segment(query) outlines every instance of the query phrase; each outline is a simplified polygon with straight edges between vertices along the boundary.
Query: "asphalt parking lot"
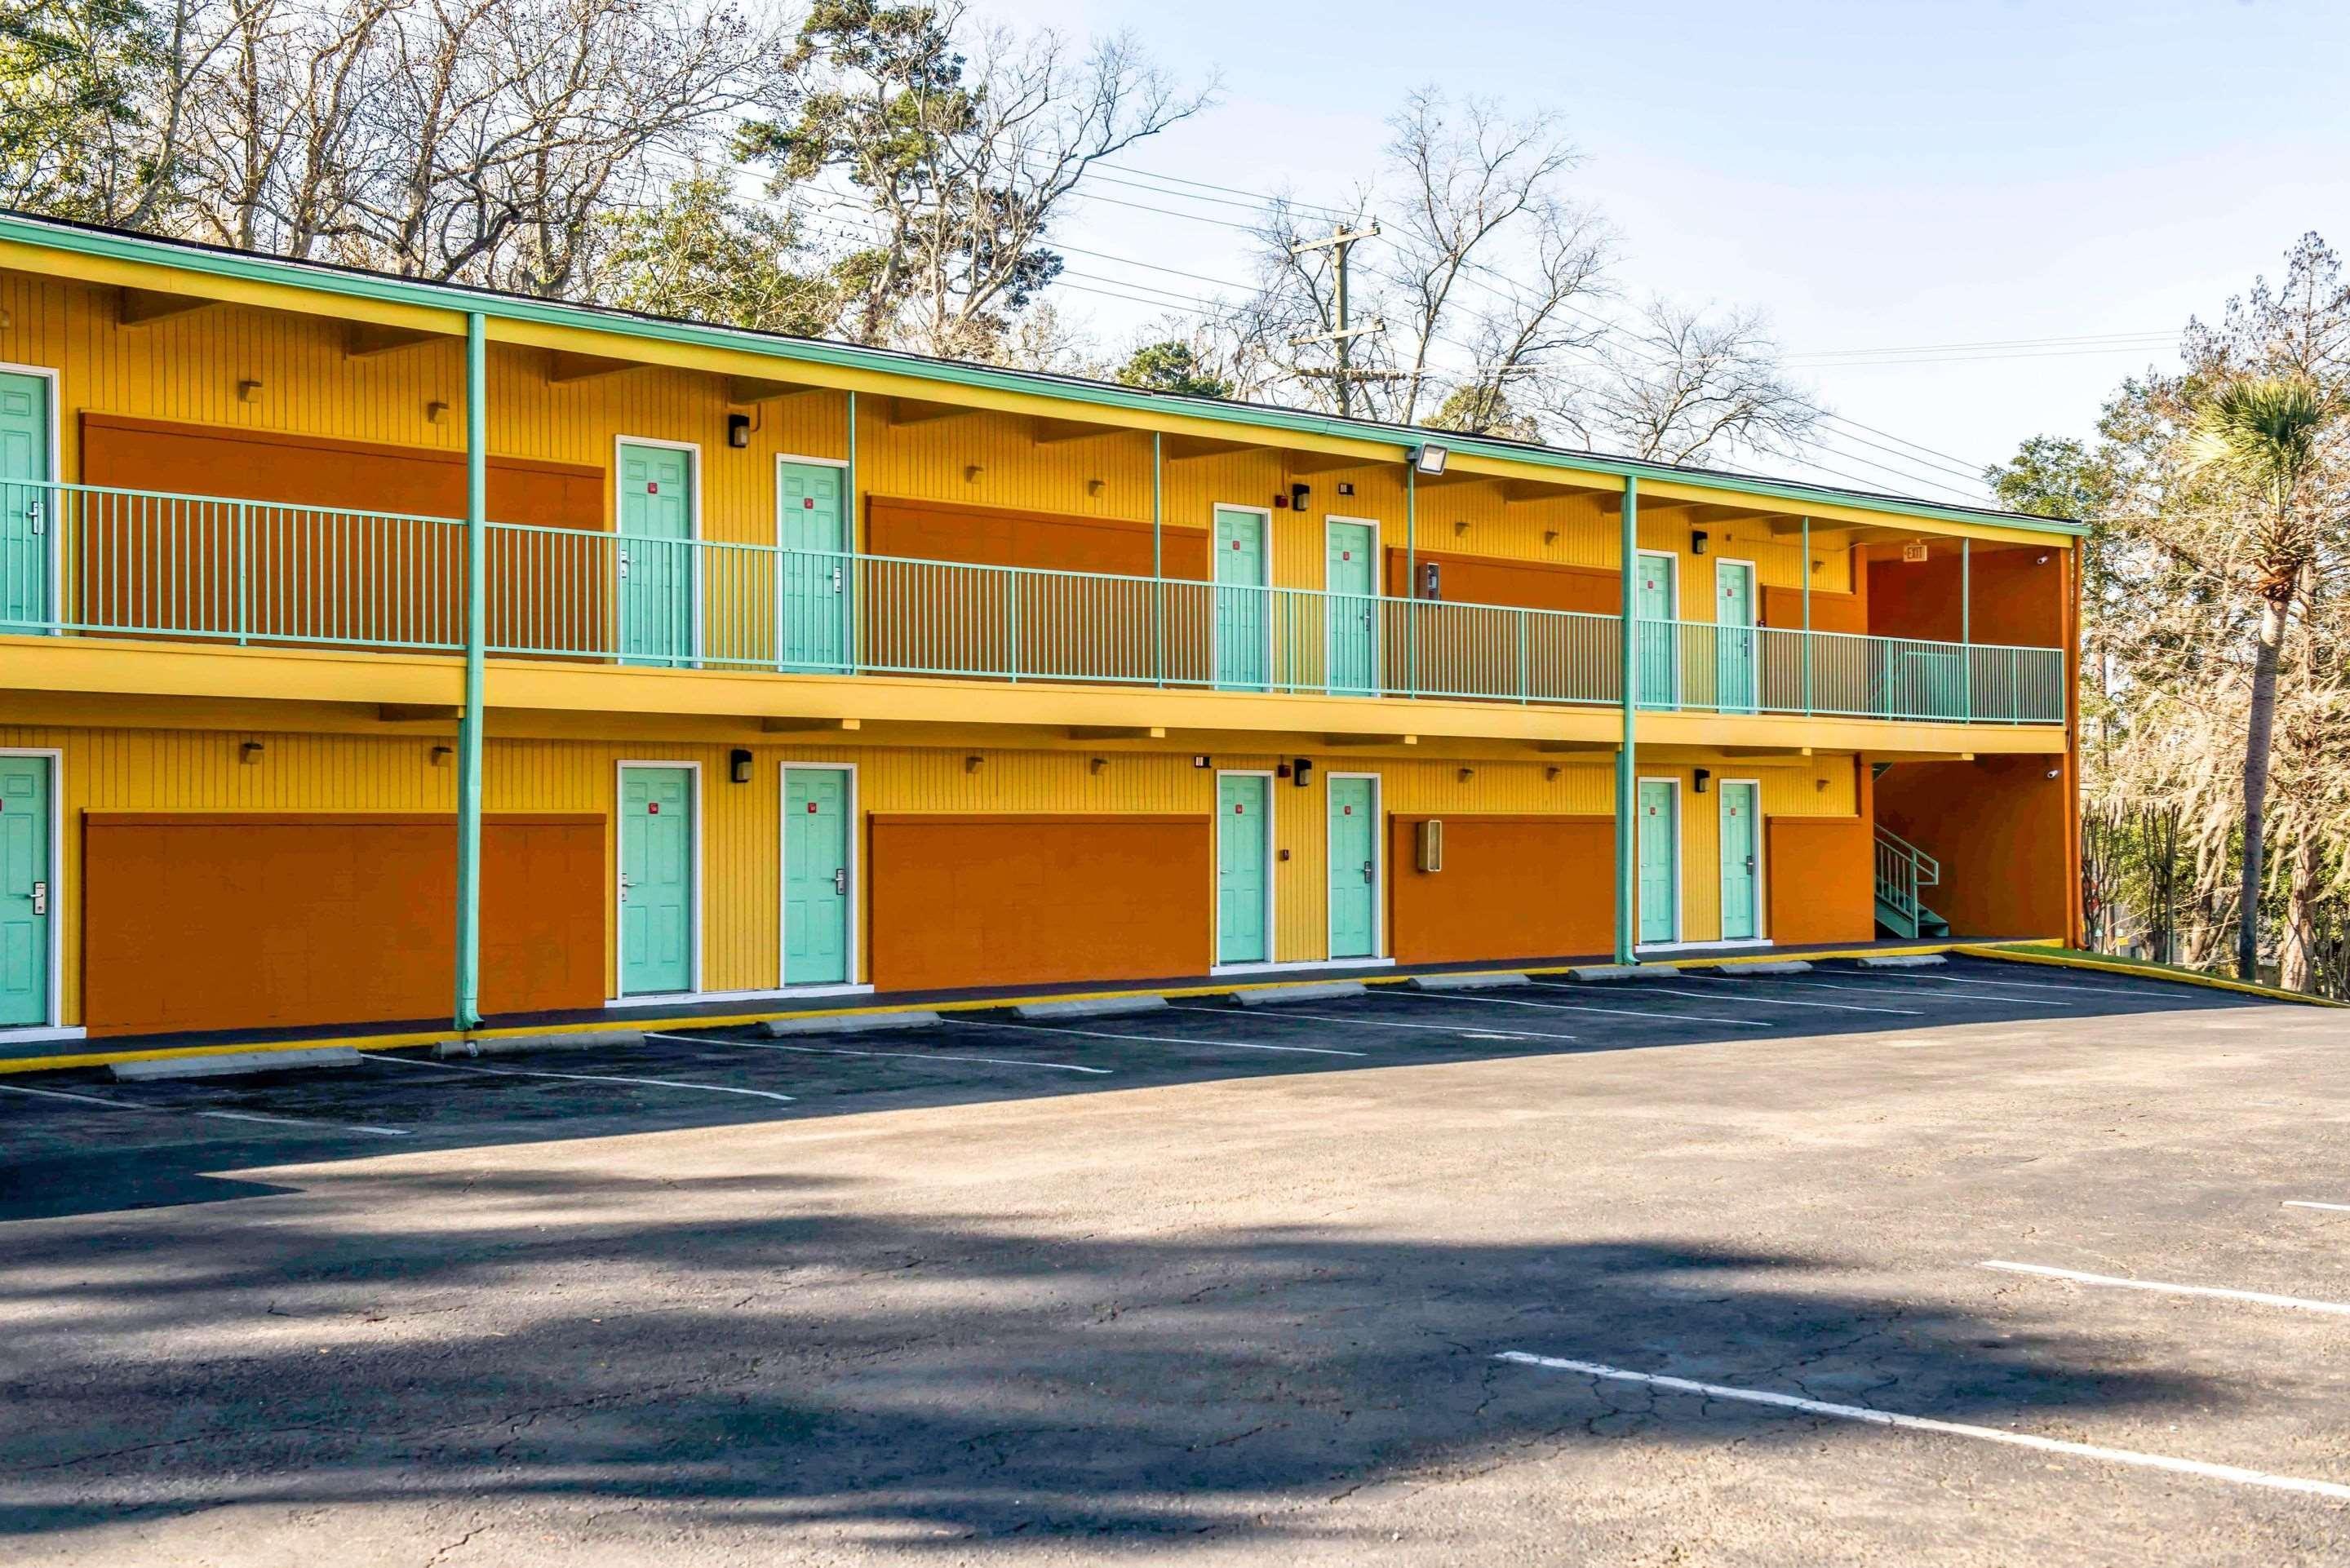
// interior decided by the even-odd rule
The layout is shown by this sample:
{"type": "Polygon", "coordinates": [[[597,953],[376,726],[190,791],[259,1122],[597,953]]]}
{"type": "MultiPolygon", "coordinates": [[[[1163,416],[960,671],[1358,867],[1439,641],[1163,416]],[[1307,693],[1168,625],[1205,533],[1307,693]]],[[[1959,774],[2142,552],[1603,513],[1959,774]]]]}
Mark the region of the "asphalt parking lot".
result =
{"type": "Polygon", "coordinates": [[[461,1063],[373,1056],[353,1070],[138,1085],[80,1073],[0,1083],[0,1521],[13,1562],[377,1563],[1090,1560],[1142,1551],[1212,1562],[2323,1562],[2350,1554],[2350,1214],[2344,1015],[2139,980],[1964,960],[1935,971],[1550,985],[1249,1009],[1197,1000],[1139,1017],[1029,1024],[986,1013],[888,1034],[775,1041],[744,1032],[461,1063]]]}

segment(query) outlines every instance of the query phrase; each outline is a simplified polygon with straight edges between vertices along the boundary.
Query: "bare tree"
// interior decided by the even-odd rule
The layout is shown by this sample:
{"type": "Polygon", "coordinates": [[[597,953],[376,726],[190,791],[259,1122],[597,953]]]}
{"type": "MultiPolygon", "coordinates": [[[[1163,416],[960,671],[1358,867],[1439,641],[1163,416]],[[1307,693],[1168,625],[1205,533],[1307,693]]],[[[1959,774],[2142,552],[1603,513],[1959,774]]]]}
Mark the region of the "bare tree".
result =
{"type": "Polygon", "coordinates": [[[1659,298],[1648,301],[1637,318],[1600,345],[1596,373],[1565,386],[1549,411],[1589,445],[1662,462],[1704,465],[1732,454],[1794,455],[1804,449],[1822,412],[1779,369],[1779,350],[1757,312],[1739,310],[1711,317],[1659,298]]]}
{"type": "Polygon", "coordinates": [[[1004,338],[1010,317],[1029,306],[1061,268],[1047,242],[1053,223],[1095,164],[1200,112],[1213,89],[1182,90],[1123,36],[1080,48],[1051,30],[1023,37],[1000,28],[974,33],[966,50],[962,5],[891,6],[863,0],[824,0],[809,13],[790,63],[797,108],[791,117],[751,124],[741,138],[744,154],[772,169],[775,194],[790,193],[828,217],[848,243],[835,269],[855,302],[843,326],[858,341],[895,343],[948,356],[988,356],[1004,338]]]}
{"type": "MultiPolygon", "coordinates": [[[[1422,89],[1389,121],[1390,138],[1378,181],[1356,192],[1345,226],[1361,229],[1378,213],[1379,236],[1354,252],[1351,321],[1383,320],[1386,331],[1357,341],[1344,361],[1327,346],[1287,354],[1274,381],[1309,403],[1336,409],[1338,377],[1348,378],[1348,403],[1394,423],[1417,423],[1444,407],[1469,420],[1505,408],[1518,381],[1558,372],[1569,355],[1589,349],[1605,327],[1583,307],[1600,299],[1614,243],[1612,232],[1595,210],[1566,196],[1564,182],[1580,160],[1552,115],[1512,118],[1486,99],[1455,105],[1435,89],[1422,89]]],[[[1250,313],[1253,325],[1274,327],[1291,338],[1325,335],[1336,328],[1331,252],[1297,249],[1329,220],[1281,204],[1262,234],[1261,298],[1250,313]]]]}

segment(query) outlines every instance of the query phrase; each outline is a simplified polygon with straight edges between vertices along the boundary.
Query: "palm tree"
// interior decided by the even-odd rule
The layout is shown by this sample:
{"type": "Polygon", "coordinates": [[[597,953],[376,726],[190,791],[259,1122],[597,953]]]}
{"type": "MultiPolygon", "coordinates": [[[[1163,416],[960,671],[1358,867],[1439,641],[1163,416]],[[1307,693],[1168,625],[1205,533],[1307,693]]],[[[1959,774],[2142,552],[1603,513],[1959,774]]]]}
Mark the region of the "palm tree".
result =
{"type": "Polygon", "coordinates": [[[2220,471],[2260,493],[2263,504],[2247,541],[2253,587],[2261,604],[2243,774],[2242,869],[2237,951],[2239,975],[2247,981],[2258,979],[2259,899],[2262,878],[2263,824],[2281,649],[2291,607],[2315,555],[2314,522],[2300,504],[2302,485],[2317,462],[2323,439],[2345,410],[2337,400],[2304,377],[2241,377],[2220,387],[2199,409],[2188,448],[2190,468],[2220,471]]]}

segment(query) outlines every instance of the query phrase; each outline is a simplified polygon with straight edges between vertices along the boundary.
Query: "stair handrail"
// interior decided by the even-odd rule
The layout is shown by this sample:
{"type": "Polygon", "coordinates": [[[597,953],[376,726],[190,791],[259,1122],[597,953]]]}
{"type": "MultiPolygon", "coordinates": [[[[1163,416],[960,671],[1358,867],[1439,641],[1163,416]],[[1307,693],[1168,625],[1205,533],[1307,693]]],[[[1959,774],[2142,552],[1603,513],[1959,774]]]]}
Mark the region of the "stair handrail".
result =
{"type": "Polygon", "coordinates": [[[1912,863],[1915,887],[1939,886],[1941,869],[1938,859],[1881,825],[1876,825],[1875,833],[1879,844],[1908,859],[1912,863]]]}

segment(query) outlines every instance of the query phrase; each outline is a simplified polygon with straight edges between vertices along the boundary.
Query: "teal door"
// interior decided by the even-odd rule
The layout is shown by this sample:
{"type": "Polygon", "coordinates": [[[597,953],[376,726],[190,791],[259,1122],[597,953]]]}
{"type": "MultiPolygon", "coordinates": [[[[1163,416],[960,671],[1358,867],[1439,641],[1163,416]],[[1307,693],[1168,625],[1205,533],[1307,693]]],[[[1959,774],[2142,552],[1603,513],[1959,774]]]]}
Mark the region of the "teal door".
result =
{"type": "Polygon", "coordinates": [[[621,994],[683,992],[692,989],[694,920],[696,896],[693,855],[694,774],[684,767],[650,765],[623,768],[620,787],[621,994]]]}
{"type": "Polygon", "coordinates": [[[1760,935],[1759,888],[1759,790],[1754,783],[1731,781],[1719,784],[1721,936],[1726,940],[1750,940],[1760,935]]]}
{"type": "Polygon", "coordinates": [[[1327,689],[1336,693],[1375,694],[1378,689],[1377,611],[1375,561],[1376,533],[1371,524],[1333,521],[1326,526],[1326,591],[1327,689]]]}
{"type": "Polygon", "coordinates": [[[1715,699],[1718,712],[1748,713],[1756,711],[1756,601],[1755,567],[1745,561],[1718,560],[1715,566],[1716,674],[1715,699]]]}
{"type": "Polygon", "coordinates": [[[50,541],[57,508],[54,493],[42,487],[50,478],[49,384],[43,377],[0,373],[0,627],[43,626],[49,620],[50,541]]]}
{"type": "Polygon", "coordinates": [[[849,983],[850,839],[848,774],[840,768],[791,767],[785,769],[784,812],[785,985],[849,983]]]}
{"type": "Polygon", "coordinates": [[[1270,627],[1265,514],[1250,510],[1219,507],[1214,513],[1214,680],[1219,689],[1265,690],[1269,685],[1270,627]]]}
{"type": "Polygon", "coordinates": [[[1217,962],[1225,964],[1271,961],[1268,909],[1270,844],[1269,819],[1270,781],[1262,775],[1225,774],[1219,777],[1217,843],[1218,888],[1217,962]]]}
{"type": "Polygon", "coordinates": [[[681,449],[622,442],[619,457],[620,472],[619,561],[621,654],[624,663],[688,665],[693,659],[695,639],[692,473],[690,452],[681,449]]]}
{"type": "Polygon", "coordinates": [[[1636,561],[1637,675],[1636,701],[1640,707],[1668,709],[1679,706],[1679,696],[1676,618],[1677,592],[1677,556],[1642,552],[1636,561]]]}
{"type": "Polygon", "coordinates": [[[1644,943],[1670,943],[1679,939],[1678,895],[1679,887],[1678,790],[1673,782],[1644,780],[1638,784],[1638,810],[1639,911],[1639,940],[1644,943]]]}
{"type": "Polygon", "coordinates": [[[50,763],[45,758],[0,755],[0,1027],[36,1026],[50,1022],[48,1006],[52,890],[50,763]]]}
{"type": "Polygon", "coordinates": [[[1331,777],[1327,786],[1329,940],[1331,959],[1363,958],[1377,956],[1377,916],[1379,896],[1377,850],[1378,836],[1374,781],[1367,777],[1331,777]]]}
{"type": "Polygon", "coordinates": [[[778,464],[779,546],[779,662],[787,670],[839,670],[847,668],[852,579],[843,491],[844,469],[834,465],[785,461],[778,464]]]}

